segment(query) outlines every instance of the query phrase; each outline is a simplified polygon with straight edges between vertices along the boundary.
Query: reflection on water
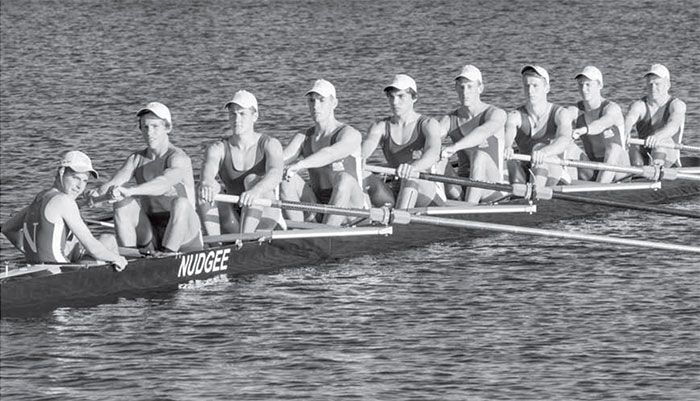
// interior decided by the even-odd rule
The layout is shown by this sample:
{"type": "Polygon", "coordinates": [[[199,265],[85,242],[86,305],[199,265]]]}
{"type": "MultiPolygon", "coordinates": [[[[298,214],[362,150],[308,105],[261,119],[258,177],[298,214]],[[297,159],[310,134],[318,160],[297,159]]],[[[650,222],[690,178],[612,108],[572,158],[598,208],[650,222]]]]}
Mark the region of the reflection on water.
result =
{"type": "MultiPolygon", "coordinates": [[[[0,390],[3,399],[253,399],[439,399],[443,400],[546,399],[695,399],[700,390],[698,257],[690,255],[508,235],[494,235],[466,243],[459,239],[402,252],[190,285],[153,299],[126,299],[92,308],[63,308],[41,318],[0,320],[0,390]]],[[[203,143],[225,135],[227,120],[220,106],[238,89],[247,88],[257,95],[261,110],[258,128],[284,141],[311,121],[302,95],[314,79],[323,77],[335,83],[339,99],[337,115],[362,131],[389,111],[381,89],[398,71],[412,74],[419,86],[418,111],[440,116],[457,105],[451,81],[461,65],[469,62],[483,69],[486,101],[511,109],[522,102],[519,66],[534,61],[547,67],[552,77],[551,100],[569,104],[577,98],[573,77],[585,64],[595,64],[605,73],[605,94],[624,106],[642,95],[641,75],[651,62],[664,62],[672,72],[672,93],[687,102],[686,143],[698,144],[700,124],[698,14],[697,2],[654,3],[638,1],[580,3],[519,1],[471,2],[237,2],[218,1],[162,3],[78,1],[56,3],[4,0],[0,5],[0,220],[4,220],[51,182],[59,152],[77,147],[89,154],[102,174],[109,176],[132,151],[142,146],[133,113],[144,103],[154,99],[170,105],[174,119],[173,141],[191,154],[196,169],[201,165],[203,143]]],[[[696,223],[687,219],[617,211],[545,226],[552,229],[631,236],[698,245],[696,223]]],[[[17,255],[3,238],[0,256],[17,255]]],[[[698,200],[672,206],[698,209],[698,200]]],[[[106,209],[84,211],[86,215],[102,215],[106,209]]]]}

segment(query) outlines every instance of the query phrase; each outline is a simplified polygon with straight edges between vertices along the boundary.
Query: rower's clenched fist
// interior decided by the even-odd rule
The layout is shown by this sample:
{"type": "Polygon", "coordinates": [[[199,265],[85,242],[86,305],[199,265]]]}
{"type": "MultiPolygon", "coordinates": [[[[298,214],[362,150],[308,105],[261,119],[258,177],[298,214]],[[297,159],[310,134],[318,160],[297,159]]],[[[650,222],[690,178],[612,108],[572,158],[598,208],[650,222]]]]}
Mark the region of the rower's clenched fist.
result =
{"type": "Polygon", "coordinates": [[[399,165],[396,170],[396,173],[398,177],[404,179],[413,178],[415,177],[412,177],[414,170],[413,166],[409,164],[405,163],[399,165]]]}
{"type": "Polygon", "coordinates": [[[220,193],[221,187],[217,181],[212,183],[203,183],[199,186],[198,191],[198,197],[201,202],[206,203],[213,204],[215,200],[215,196],[220,193]]]}

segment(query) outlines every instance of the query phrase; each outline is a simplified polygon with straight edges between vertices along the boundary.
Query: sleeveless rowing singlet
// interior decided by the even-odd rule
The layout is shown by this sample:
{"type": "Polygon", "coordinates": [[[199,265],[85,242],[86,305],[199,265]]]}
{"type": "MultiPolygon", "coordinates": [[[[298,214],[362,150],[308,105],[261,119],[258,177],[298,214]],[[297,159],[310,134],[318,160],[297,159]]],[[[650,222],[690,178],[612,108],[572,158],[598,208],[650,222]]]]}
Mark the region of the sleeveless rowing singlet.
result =
{"type": "MultiPolygon", "coordinates": [[[[172,186],[170,190],[164,195],[160,196],[145,196],[141,197],[141,204],[145,212],[149,215],[156,213],[169,212],[171,200],[176,197],[184,197],[188,199],[194,208],[195,204],[194,189],[194,180],[192,171],[190,166],[190,169],[180,182],[172,186]]],[[[148,149],[136,152],[138,159],[134,175],[136,182],[140,184],[150,181],[157,177],[162,175],[164,171],[172,166],[172,157],[177,154],[182,154],[188,157],[183,150],[170,144],[166,153],[163,157],[155,159],[150,158],[148,149]]]]}
{"type": "MultiPolygon", "coordinates": [[[[637,122],[636,127],[639,139],[645,139],[653,134],[664,126],[668,121],[670,117],[670,105],[675,99],[674,97],[670,97],[666,104],[662,106],[663,108],[663,117],[654,123],[652,123],[652,119],[651,112],[649,108],[646,96],[641,99],[644,103],[646,112],[642,118],[637,122]]],[[[683,126],[673,136],[672,138],[675,143],[681,143],[683,132],[683,126]]]]}
{"type": "Polygon", "coordinates": [[[544,130],[533,133],[528,114],[525,106],[522,106],[517,109],[521,115],[521,126],[517,129],[515,141],[521,154],[531,154],[534,146],[538,144],[542,144],[547,145],[553,141],[556,137],[557,126],[555,116],[562,106],[552,105],[548,119],[544,130]]]}
{"type": "Polygon", "coordinates": [[[41,192],[36,196],[27,210],[23,225],[23,244],[26,262],[31,263],[68,263],[69,261],[64,252],[67,240],[72,234],[62,219],[56,223],[52,223],[47,220],[44,213],[46,206],[52,198],[60,194],[57,189],[53,188],[41,192]]]}
{"type": "MultiPolygon", "coordinates": [[[[584,150],[589,159],[589,160],[602,162],[605,158],[605,139],[603,134],[598,135],[584,135],[580,137],[584,147],[584,150]]],[[[587,126],[584,114],[585,114],[585,109],[583,101],[580,101],[575,104],[578,110],[578,115],[575,121],[574,128],[581,128],[587,126]]],[[[607,99],[602,101],[596,119],[598,119],[602,116],[605,109],[611,102],[607,99]]]]}
{"type": "MultiPolygon", "coordinates": [[[[328,190],[332,189],[333,175],[339,172],[347,172],[357,181],[360,188],[362,188],[362,172],[361,149],[359,145],[351,154],[343,159],[322,167],[308,169],[310,181],[309,183],[314,192],[318,193],[324,190],[328,190]]],[[[306,158],[315,153],[312,146],[312,142],[315,131],[315,127],[309,127],[305,133],[306,137],[302,146],[301,155],[306,158]]],[[[331,135],[329,146],[335,144],[340,133],[347,125],[342,124],[331,135]]]]}
{"type": "Polygon", "coordinates": [[[390,132],[390,117],[384,119],[385,125],[385,131],[382,143],[382,150],[386,160],[391,168],[395,168],[402,164],[411,162],[416,159],[420,158],[425,144],[424,125],[428,120],[425,116],[420,115],[410,138],[406,144],[400,145],[393,141],[390,132]]]}
{"type": "MultiPolygon", "coordinates": [[[[502,173],[503,169],[503,159],[502,152],[504,137],[504,132],[502,128],[499,133],[490,136],[482,143],[474,147],[457,151],[459,165],[457,174],[468,178],[471,162],[469,154],[475,149],[483,149],[496,158],[495,162],[502,173]]],[[[448,114],[450,121],[450,126],[447,134],[455,144],[465,136],[459,125],[458,109],[448,114]]],[[[470,131],[484,124],[486,120],[486,114],[497,107],[488,104],[486,109],[465,123],[472,124],[470,131]],[[478,121],[475,125],[471,122],[478,121]]]]}
{"type": "Polygon", "coordinates": [[[249,175],[254,174],[262,177],[266,172],[266,159],[265,148],[271,138],[267,135],[261,134],[257,144],[255,159],[252,167],[246,170],[239,170],[235,168],[232,158],[231,148],[227,137],[222,140],[225,151],[224,157],[221,162],[219,168],[219,175],[225,186],[227,194],[235,195],[239,195],[245,192],[245,180],[249,175]]]}

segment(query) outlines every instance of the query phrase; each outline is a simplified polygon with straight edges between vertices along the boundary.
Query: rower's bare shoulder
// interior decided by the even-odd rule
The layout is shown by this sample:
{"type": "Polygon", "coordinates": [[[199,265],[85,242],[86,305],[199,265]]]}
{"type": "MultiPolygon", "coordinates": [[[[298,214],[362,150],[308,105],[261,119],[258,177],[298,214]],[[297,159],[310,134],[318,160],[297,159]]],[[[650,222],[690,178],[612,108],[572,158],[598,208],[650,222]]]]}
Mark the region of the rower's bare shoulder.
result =
{"type": "Polygon", "coordinates": [[[630,104],[629,108],[629,112],[634,112],[641,113],[645,111],[645,104],[644,100],[638,99],[637,99],[630,104]]]}
{"type": "Polygon", "coordinates": [[[575,105],[570,105],[564,107],[569,113],[572,116],[574,116],[578,114],[578,107],[575,105]]]}
{"type": "Polygon", "coordinates": [[[370,126],[368,130],[368,136],[377,135],[383,135],[385,128],[384,129],[385,124],[385,120],[381,119],[382,120],[377,120],[373,122],[370,126]]]}
{"type": "Polygon", "coordinates": [[[507,113],[506,124],[518,127],[522,124],[521,115],[521,113],[516,109],[512,110],[507,113]]]}
{"type": "Polygon", "coordinates": [[[46,210],[54,210],[62,214],[74,212],[78,209],[75,199],[66,194],[61,192],[55,196],[50,199],[46,206],[46,210]]]}
{"type": "Polygon", "coordinates": [[[361,138],[361,134],[359,130],[348,124],[349,125],[345,125],[340,131],[339,134],[343,136],[360,136],[361,138]]]}
{"type": "Polygon", "coordinates": [[[273,151],[277,151],[281,152],[283,148],[281,142],[276,138],[268,136],[268,138],[264,145],[264,149],[268,152],[273,151]]]}
{"type": "Polygon", "coordinates": [[[494,120],[505,123],[508,117],[507,113],[504,109],[494,106],[488,108],[488,110],[486,114],[486,118],[490,120],[494,120]]]}
{"type": "Polygon", "coordinates": [[[621,109],[620,105],[615,102],[610,101],[603,109],[603,114],[623,114],[622,107],[621,109]]]}
{"type": "Polygon", "coordinates": [[[447,125],[450,123],[451,115],[452,114],[444,114],[438,118],[438,121],[442,127],[443,126],[447,125]]]}
{"type": "Polygon", "coordinates": [[[172,147],[175,149],[171,157],[170,156],[170,161],[173,166],[187,166],[191,167],[191,159],[184,150],[178,147],[172,147]]]}
{"type": "Polygon", "coordinates": [[[205,146],[205,160],[217,160],[223,158],[225,153],[225,141],[218,140],[210,143],[205,146]]]}
{"type": "Polygon", "coordinates": [[[220,140],[216,140],[211,142],[205,145],[206,152],[210,150],[214,151],[222,151],[226,148],[224,148],[225,144],[225,141],[220,140]]]}
{"type": "Polygon", "coordinates": [[[568,107],[560,107],[557,111],[555,115],[555,118],[560,121],[565,121],[573,119],[571,118],[572,114],[568,107]]]}
{"type": "Polygon", "coordinates": [[[685,113],[686,109],[686,103],[680,99],[678,98],[674,98],[671,102],[669,106],[672,113],[675,112],[681,112],[685,113]]]}
{"type": "Polygon", "coordinates": [[[423,124],[429,130],[440,130],[440,125],[439,121],[435,118],[430,116],[425,116],[423,124]]]}

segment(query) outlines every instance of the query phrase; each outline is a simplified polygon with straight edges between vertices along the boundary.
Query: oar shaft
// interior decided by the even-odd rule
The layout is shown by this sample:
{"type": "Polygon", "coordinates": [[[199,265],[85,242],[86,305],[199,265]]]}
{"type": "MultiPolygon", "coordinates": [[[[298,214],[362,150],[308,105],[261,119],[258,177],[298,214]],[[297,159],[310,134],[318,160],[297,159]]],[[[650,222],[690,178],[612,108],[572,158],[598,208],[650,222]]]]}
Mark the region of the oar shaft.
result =
{"type": "Polygon", "coordinates": [[[574,202],[598,205],[635,210],[657,213],[678,216],[696,218],[700,219],[700,212],[679,209],[667,208],[659,206],[618,201],[609,200],[600,198],[595,198],[577,195],[554,192],[551,198],[574,202]]]}
{"type": "MultiPolygon", "coordinates": [[[[629,209],[638,210],[670,215],[687,217],[700,218],[700,213],[696,212],[662,207],[658,206],[640,204],[627,202],[609,200],[554,192],[550,195],[552,199],[560,199],[575,202],[629,209]]],[[[475,183],[474,181],[461,177],[450,177],[432,174],[421,173],[420,177],[428,180],[454,184],[457,185],[470,186],[475,183]]],[[[373,166],[367,165],[365,169],[369,171],[385,174],[395,174],[395,169],[377,166],[373,166]]],[[[523,184],[516,184],[511,186],[514,196],[527,197],[527,187],[523,184]]],[[[506,184],[488,184],[501,186],[506,184]]]]}
{"type": "MultiPolygon", "coordinates": [[[[700,151],[700,146],[695,146],[677,143],[674,143],[672,146],[668,145],[657,145],[657,147],[669,148],[679,150],[696,151],[700,151]]],[[[641,146],[645,146],[646,141],[642,139],[636,138],[628,138],[628,144],[631,144],[641,146]]]]}
{"type": "Polygon", "coordinates": [[[99,225],[104,227],[113,228],[115,227],[113,223],[106,222],[104,221],[86,218],[87,219],[84,219],[85,222],[91,224],[99,225]]]}
{"type": "Polygon", "coordinates": [[[482,230],[519,234],[524,234],[592,242],[620,245],[632,246],[646,248],[667,250],[700,253],[700,247],[631,239],[624,238],[558,231],[491,223],[487,223],[464,220],[458,220],[427,216],[411,216],[411,222],[422,224],[444,226],[482,230]]]}
{"type": "MultiPolygon", "coordinates": [[[[443,175],[426,173],[424,172],[414,172],[412,177],[430,181],[439,182],[443,183],[490,190],[506,192],[512,192],[519,190],[512,185],[486,182],[473,180],[462,177],[454,177],[443,175]]],[[[374,173],[392,175],[396,175],[396,169],[387,167],[371,165],[366,165],[365,170],[374,173]]]]}
{"type": "MultiPolygon", "coordinates": [[[[373,222],[379,222],[383,224],[406,224],[413,223],[472,229],[477,229],[520,234],[527,234],[580,240],[661,249],[684,251],[700,253],[700,248],[687,246],[629,239],[622,238],[570,233],[516,226],[470,221],[428,216],[416,216],[405,210],[391,209],[387,208],[355,209],[277,200],[260,200],[260,204],[264,202],[268,206],[297,210],[336,214],[355,217],[364,217],[373,222]]],[[[222,202],[238,202],[239,198],[231,195],[219,194],[215,199],[222,202]]]]}
{"type": "MultiPolygon", "coordinates": [[[[545,163],[579,168],[617,172],[642,176],[651,179],[659,179],[667,180],[682,179],[696,181],[700,181],[700,176],[678,172],[677,170],[671,169],[665,169],[661,170],[656,166],[644,166],[640,167],[624,166],[619,166],[596,162],[586,161],[580,161],[565,159],[561,159],[554,157],[549,157],[544,160],[545,163]]],[[[522,154],[513,154],[510,159],[524,161],[531,161],[531,156],[522,154]]]]}
{"type": "MultiPolygon", "coordinates": [[[[286,201],[270,199],[257,199],[254,203],[260,206],[272,207],[284,209],[325,214],[334,214],[352,217],[359,217],[370,218],[372,214],[370,210],[345,208],[322,204],[314,204],[310,203],[286,201]]],[[[240,198],[235,195],[219,194],[214,197],[217,202],[238,203],[240,198]]]]}

